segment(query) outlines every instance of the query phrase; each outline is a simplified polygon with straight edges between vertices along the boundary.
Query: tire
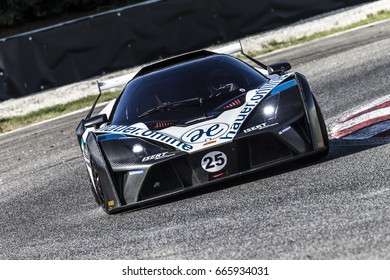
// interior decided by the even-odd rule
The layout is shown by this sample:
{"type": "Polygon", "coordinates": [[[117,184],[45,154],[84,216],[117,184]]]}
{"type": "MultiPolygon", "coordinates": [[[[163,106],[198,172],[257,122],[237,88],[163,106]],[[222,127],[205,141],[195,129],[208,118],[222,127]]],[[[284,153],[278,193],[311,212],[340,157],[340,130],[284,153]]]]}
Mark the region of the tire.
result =
{"type": "Polygon", "coordinates": [[[101,206],[102,204],[101,200],[97,194],[93,185],[91,181],[90,183],[91,191],[93,194],[93,196],[97,205],[101,206]]]}
{"type": "Polygon", "coordinates": [[[317,156],[319,160],[320,159],[328,155],[329,151],[329,139],[327,130],[326,126],[325,121],[320,108],[314,96],[313,95],[313,99],[319,122],[321,129],[322,135],[324,139],[324,142],[326,149],[315,156],[317,156]]]}
{"type": "Polygon", "coordinates": [[[315,95],[312,95],[318,119],[320,125],[321,131],[326,149],[322,150],[322,151],[299,160],[299,163],[304,164],[306,164],[312,162],[317,161],[327,156],[329,152],[329,140],[325,122],[322,113],[316,100],[314,96],[315,95]]]}
{"type": "Polygon", "coordinates": [[[105,201],[104,196],[102,192],[102,188],[100,183],[99,176],[94,164],[93,160],[91,158],[91,163],[93,178],[95,186],[95,188],[92,183],[91,181],[91,190],[93,194],[95,200],[98,205],[103,207],[105,201]]]}

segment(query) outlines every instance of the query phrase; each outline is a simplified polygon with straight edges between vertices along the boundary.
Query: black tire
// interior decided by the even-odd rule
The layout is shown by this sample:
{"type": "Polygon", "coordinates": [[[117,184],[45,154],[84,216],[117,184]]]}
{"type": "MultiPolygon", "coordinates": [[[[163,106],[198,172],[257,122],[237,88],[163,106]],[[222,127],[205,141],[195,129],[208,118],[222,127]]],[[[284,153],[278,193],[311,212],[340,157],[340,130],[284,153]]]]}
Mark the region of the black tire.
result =
{"type": "Polygon", "coordinates": [[[92,183],[93,182],[90,182],[91,190],[93,194],[94,200],[95,198],[95,202],[100,206],[101,206],[101,202],[102,203],[96,192],[94,187],[92,183]]]}
{"type": "Polygon", "coordinates": [[[105,201],[104,196],[102,192],[102,188],[100,183],[99,176],[94,164],[93,160],[91,158],[91,164],[93,177],[95,188],[92,183],[91,181],[91,189],[96,202],[98,205],[103,207],[105,201]]]}
{"type": "Polygon", "coordinates": [[[325,122],[322,113],[316,100],[314,96],[312,95],[315,107],[323,138],[324,142],[326,148],[323,150],[317,153],[304,158],[300,160],[299,159],[299,163],[304,164],[315,161],[317,161],[327,156],[329,152],[329,139],[327,130],[325,122]]]}
{"type": "Polygon", "coordinates": [[[314,96],[313,95],[313,99],[319,122],[326,149],[318,154],[317,153],[318,159],[319,159],[324,157],[328,155],[329,151],[329,140],[328,133],[323,115],[319,106],[314,96]]]}

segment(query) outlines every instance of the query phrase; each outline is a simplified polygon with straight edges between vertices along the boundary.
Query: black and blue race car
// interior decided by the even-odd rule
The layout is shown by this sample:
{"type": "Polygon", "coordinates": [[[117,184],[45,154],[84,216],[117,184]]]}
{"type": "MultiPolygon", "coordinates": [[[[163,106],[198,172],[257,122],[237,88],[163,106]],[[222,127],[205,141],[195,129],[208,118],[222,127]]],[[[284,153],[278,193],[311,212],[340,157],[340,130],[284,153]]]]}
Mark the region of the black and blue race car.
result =
{"type": "Polygon", "coordinates": [[[104,82],[99,83],[100,92],[114,86],[124,85],[119,97],[108,104],[98,115],[92,116],[96,103],[92,107],[86,118],[81,121],[76,130],[78,140],[92,184],[92,191],[98,204],[109,214],[153,204],[166,197],[267,168],[297,160],[316,160],[327,155],[329,147],[326,127],[320,109],[305,77],[301,73],[288,72],[291,67],[288,63],[279,63],[267,66],[244,53],[240,45],[233,45],[216,51],[200,50],[161,61],[143,68],[138,72],[104,82]],[[257,66],[251,66],[243,61],[228,54],[239,50],[257,66]]]}

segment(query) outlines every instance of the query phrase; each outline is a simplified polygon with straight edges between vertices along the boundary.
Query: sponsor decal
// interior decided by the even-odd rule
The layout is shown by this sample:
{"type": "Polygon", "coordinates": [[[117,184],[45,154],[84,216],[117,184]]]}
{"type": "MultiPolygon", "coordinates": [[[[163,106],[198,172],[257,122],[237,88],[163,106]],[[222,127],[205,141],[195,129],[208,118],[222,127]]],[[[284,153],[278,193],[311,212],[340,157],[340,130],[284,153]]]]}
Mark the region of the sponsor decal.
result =
{"type": "Polygon", "coordinates": [[[149,139],[158,141],[178,148],[183,151],[189,151],[193,149],[193,146],[189,144],[179,140],[173,137],[157,131],[154,131],[133,126],[125,126],[112,125],[96,130],[95,132],[118,133],[126,134],[127,135],[141,137],[149,139]]]}
{"type": "Polygon", "coordinates": [[[163,153],[156,154],[149,156],[147,156],[142,159],[142,162],[144,162],[152,160],[158,160],[171,157],[175,155],[174,153],[165,152],[163,153]]]}
{"type": "Polygon", "coordinates": [[[201,165],[204,170],[208,172],[217,172],[224,168],[227,162],[227,157],[223,152],[219,151],[212,151],[207,154],[203,157],[201,161],[201,165]]]}
{"type": "Polygon", "coordinates": [[[278,132],[279,136],[280,135],[286,132],[292,128],[289,126],[278,132]]]}
{"type": "Polygon", "coordinates": [[[145,173],[144,172],[144,170],[133,170],[129,172],[130,177],[132,175],[137,175],[145,173]]]}
{"type": "Polygon", "coordinates": [[[225,139],[229,140],[233,139],[238,132],[241,126],[249,115],[258,104],[279,84],[291,74],[286,74],[274,80],[271,80],[260,88],[256,92],[252,98],[248,101],[242,109],[234,121],[225,135],[219,139],[225,139]]]}
{"type": "Polygon", "coordinates": [[[245,133],[248,133],[256,130],[260,130],[274,126],[278,125],[278,123],[267,124],[266,122],[259,124],[250,128],[248,128],[242,131],[245,133]]]}
{"type": "Polygon", "coordinates": [[[189,131],[184,134],[181,139],[184,142],[192,144],[198,144],[212,141],[213,140],[220,137],[222,135],[229,129],[228,125],[224,123],[213,123],[211,124],[203,125],[189,131]]]}

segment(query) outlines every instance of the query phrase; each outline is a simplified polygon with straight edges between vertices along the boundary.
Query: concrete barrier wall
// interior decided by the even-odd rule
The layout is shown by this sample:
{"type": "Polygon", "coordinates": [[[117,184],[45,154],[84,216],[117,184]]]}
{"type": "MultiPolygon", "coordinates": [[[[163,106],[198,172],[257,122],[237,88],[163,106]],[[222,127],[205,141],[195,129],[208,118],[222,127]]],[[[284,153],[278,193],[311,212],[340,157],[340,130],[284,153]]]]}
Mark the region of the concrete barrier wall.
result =
{"type": "Polygon", "coordinates": [[[131,67],[162,58],[222,43],[284,25],[318,14],[332,10],[369,1],[365,0],[246,0],[239,1],[229,0],[161,0],[147,2],[92,16],[0,40],[0,100],[19,97],[118,70],[131,67]]]}

